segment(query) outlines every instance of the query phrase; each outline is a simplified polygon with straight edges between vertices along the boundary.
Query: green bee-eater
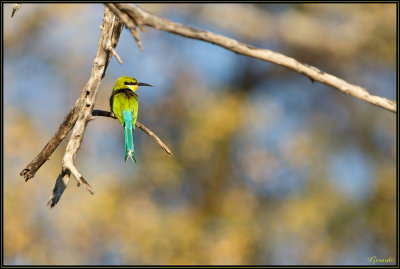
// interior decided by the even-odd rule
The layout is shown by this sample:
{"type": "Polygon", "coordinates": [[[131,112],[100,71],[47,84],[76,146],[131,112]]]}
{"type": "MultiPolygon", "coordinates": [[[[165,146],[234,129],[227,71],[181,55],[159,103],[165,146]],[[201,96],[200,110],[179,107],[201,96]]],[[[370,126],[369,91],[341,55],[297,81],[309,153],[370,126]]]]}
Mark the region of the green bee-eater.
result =
{"type": "Polygon", "coordinates": [[[136,164],[135,150],[134,152],[133,136],[132,132],[134,131],[138,113],[138,97],[136,93],[135,93],[139,86],[153,86],[146,83],[140,83],[134,78],[126,76],[120,76],[116,81],[110,99],[110,104],[111,110],[124,128],[125,138],[125,162],[129,156],[136,164]]]}

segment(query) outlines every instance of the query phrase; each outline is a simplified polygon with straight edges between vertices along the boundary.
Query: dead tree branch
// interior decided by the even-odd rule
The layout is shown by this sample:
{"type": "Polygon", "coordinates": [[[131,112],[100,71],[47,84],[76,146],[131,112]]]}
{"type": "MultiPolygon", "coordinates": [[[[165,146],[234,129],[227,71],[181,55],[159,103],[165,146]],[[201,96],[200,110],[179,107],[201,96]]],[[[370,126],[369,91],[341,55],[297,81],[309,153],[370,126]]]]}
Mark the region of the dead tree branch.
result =
{"type": "MultiPolygon", "coordinates": [[[[396,102],[383,97],[371,95],[366,89],[357,85],[351,84],[337,77],[322,71],[317,68],[300,62],[295,59],[267,49],[261,49],[242,43],[230,38],[207,31],[200,30],[177,23],[154,15],[132,4],[106,4],[127,26],[131,31],[137,33],[137,29],[133,30],[136,26],[145,25],[151,27],[178,35],[211,43],[223,47],[236,53],[273,63],[286,67],[308,77],[313,81],[318,81],[334,88],[345,94],[349,94],[357,98],[393,112],[397,111],[396,106],[396,102]]],[[[134,34],[136,41],[138,39],[134,34]]]]}
{"type": "MultiPolygon", "coordinates": [[[[75,103],[74,107],[70,111],[65,117],[59,128],[53,136],[45,146],[35,158],[21,171],[20,175],[24,177],[26,182],[33,177],[42,165],[47,161],[54,151],[74,126],[78,117],[79,112],[84,105],[85,100],[90,93],[90,91],[86,90],[88,83],[83,90],[80,96],[75,103]]],[[[111,41],[111,48],[115,48],[118,42],[121,31],[122,31],[123,25],[118,19],[113,28],[112,38],[107,40],[107,51],[110,47],[109,41],[111,41]]],[[[105,74],[106,69],[110,60],[112,56],[112,53],[107,52],[101,57],[105,57],[105,66],[101,70],[102,74],[101,77],[103,78],[105,74]]],[[[92,69],[92,74],[95,69],[95,64],[92,69]]],[[[112,16],[115,18],[111,13],[107,16],[112,16]]],[[[104,25],[100,28],[104,29],[104,25]]],[[[103,35],[104,30],[102,30],[103,35]]],[[[104,51],[104,48],[101,49],[104,51]]]]}
{"type": "MultiPolygon", "coordinates": [[[[168,154],[171,156],[174,154],[172,152],[161,139],[149,129],[141,123],[140,122],[136,122],[136,127],[140,128],[140,129],[153,138],[158,145],[168,154]]],[[[93,116],[97,116],[110,117],[116,119],[116,118],[112,113],[108,111],[98,110],[93,110],[92,113],[93,116]]]]}
{"type": "Polygon", "coordinates": [[[76,102],[75,105],[66,116],[63,121],[59,128],[53,136],[36,157],[21,171],[20,175],[24,177],[26,182],[33,177],[39,169],[49,158],[54,151],[73,127],[75,123],[78,116],[78,109],[79,109],[84,97],[83,98],[82,94],[76,102]]]}
{"type": "MultiPolygon", "coordinates": [[[[101,80],[105,75],[107,67],[112,56],[116,57],[122,65],[122,61],[115,50],[117,44],[124,24],[110,11],[108,7],[105,7],[100,37],[98,43],[97,52],[93,64],[90,77],[74,106],[64,119],[59,128],[50,140],[42,150],[27,166],[20,174],[25,177],[26,181],[33,177],[38,170],[49,158],[54,151],[69,132],[73,128],[62,162],[62,168],[57,180],[48,204],[50,207],[54,207],[58,202],[62,195],[69,181],[71,174],[76,178],[78,187],[83,184],[90,193],[94,195],[94,191],[90,185],[84,178],[75,165],[74,161],[82,143],[87,124],[93,117],[97,115],[101,116],[114,117],[111,112],[96,110],[93,111],[97,94],[101,80]]],[[[169,148],[151,131],[143,125],[137,122],[136,125],[150,136],[170,155],[173,155],[169,148]]]]}
{"type": "Polygon", "coordinates": [[[90,77],[83,90],[81,95],[77,101],[78,105],[76,108],[76,121],[63,158],[61,172],[57,179],[53,192],[48,204],[51,207],[55,206],[59,200],[68,183],[71,173],[77,181],[77,185],[83,184],[90,193],[94,195],[94,190],[84,178],[76,167],[74,162],[78,151],[82,143],[87,124],[90,120],[92,116],[92,112],[101,80],[104,77],[107,66],[112,56],[112,52],[117,44],[123,25],[107,7],[105,7],[102,29],[98,43],[97,51],[92,68],[90,77]]]}
{"type": "Polygon", "coordinates": [[[130,31],[136,42],[141,51],[143,51],[142,42],[141,44],[140,36],[139,32],[136,27],[138,26],[141,31],[144,31],[144,29],[142,25],[137,23],[134,19],[128,18],[130,17],[126,14],[122,12],[113,4],[107,4],[107,5],[111,10],[111,11],[119,17],[124,23],[130,31]]]}

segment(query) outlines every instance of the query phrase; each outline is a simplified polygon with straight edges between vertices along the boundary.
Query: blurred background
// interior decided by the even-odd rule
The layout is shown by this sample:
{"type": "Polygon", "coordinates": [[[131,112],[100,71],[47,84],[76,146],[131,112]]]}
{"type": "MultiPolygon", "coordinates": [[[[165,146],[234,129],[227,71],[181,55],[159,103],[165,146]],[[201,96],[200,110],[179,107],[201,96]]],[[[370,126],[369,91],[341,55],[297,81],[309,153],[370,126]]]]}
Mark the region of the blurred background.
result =
{"type": "MultiPolygon", "coordinates": [[[[77,167],[97,192],[92,196],[83,188],[77,188],[73,178],[57,206],[50,211],[46,204],[60,170],[67,138],[27,184],[19,173],[39,152],[58,128],[67,112],[71,109],[88,79],[97,47],[104,8],[103,4],[24,4],[11,20],[12,4],[4,5],[4,100],[4,263],[10,265],[35,264],[233,264],[270,264],[283,265],[306,264],[369,264],[367,257],[396,258],[396,115],[309,79],[285,68],[236,54],[214,45],[148,28],[141,34],[144,50],[140,52],[130,32],[124,28],[116,50],[123,60],[122,66],[113,57],[100,87],[95,109],[109,110],[109,98],[114,81],[121,75],[130,75],[155,87],[139,89],[139,121],[156,133],[174,152],[171,158],[145,133],[138,129],[134,133],[137,163],[124,162],[123,129],[115,119],[99,117],[89,123],[77,161],[77,167]]],[[[180,23],[221,34],[258,47],[274,50],[366,88],[374,95],[396,100],[396,5],[390,4],[140,4],[145,10],[180,23]]]]}

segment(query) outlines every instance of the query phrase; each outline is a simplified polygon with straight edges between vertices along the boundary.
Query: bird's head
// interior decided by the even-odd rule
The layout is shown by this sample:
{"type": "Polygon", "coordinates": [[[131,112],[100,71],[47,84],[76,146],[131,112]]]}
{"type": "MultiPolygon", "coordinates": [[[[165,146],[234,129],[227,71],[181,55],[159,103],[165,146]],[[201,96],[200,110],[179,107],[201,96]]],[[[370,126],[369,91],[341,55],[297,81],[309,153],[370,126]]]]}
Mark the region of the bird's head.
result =
{"type": "Polygon", "coordinates": [[[151,85],[146,83],[138,82],[135,78],[126,76],[120,76],[115,83],[114,88],[114,90],[122,89],[124,88],[128,88],[132,90],[135,93],[139,86],[147,86],[154,87],[151,85]]]}

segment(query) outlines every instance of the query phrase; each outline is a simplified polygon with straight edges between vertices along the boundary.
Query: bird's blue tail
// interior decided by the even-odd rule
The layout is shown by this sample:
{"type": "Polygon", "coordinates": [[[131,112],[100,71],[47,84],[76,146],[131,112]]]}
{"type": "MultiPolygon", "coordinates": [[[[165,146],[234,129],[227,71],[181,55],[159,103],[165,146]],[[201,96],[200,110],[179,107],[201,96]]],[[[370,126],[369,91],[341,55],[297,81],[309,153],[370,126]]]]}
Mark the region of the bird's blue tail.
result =
{"type": "Polygon", "coordinates": [[[125,161],[127,160],[128,156],[136,163],[135,151],[134,150],[133,137],[132,130],[133,132],[135,126],[133,124],[133,116],[131,111],[123,111],[124,124],[125,142],[125,161]]]}

